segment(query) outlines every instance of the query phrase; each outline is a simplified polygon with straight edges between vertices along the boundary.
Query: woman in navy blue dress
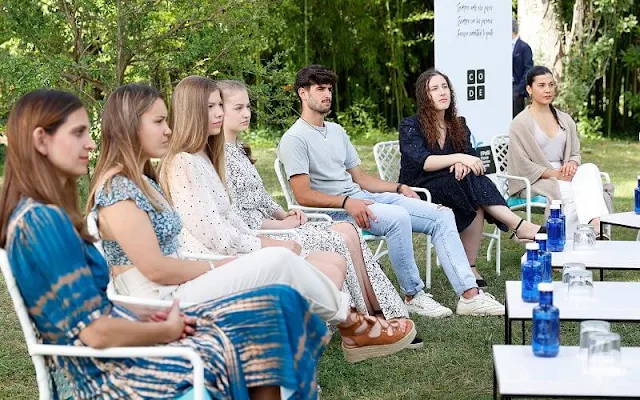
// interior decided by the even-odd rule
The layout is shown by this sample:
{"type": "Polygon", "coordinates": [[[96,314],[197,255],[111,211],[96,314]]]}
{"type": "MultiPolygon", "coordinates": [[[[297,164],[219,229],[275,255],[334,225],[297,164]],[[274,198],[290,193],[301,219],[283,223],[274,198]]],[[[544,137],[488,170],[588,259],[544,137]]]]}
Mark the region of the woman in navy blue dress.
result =
{"type": "Polygon", "coordinates": [[[510,229],[521,239],[532,239],[541,227],[521,219],[508,208],[504,199],[491,180],[484,175],[484,166],[471,145],[470,132],[463,118],[457,115],[454,91],[447,76],[436,70],[432,69],[421,74],[416,83],[417,114],[401,121],[399,128],[399,138],[401,154],[401,166],[399,182],[412,186],[423,187],[431,192],[433,202],[441,204],[453,210],[458,230],[470,263],[480,286],[487,285],[474,268],[482,236],[485,218],[489,223],[494,223],[503,231],[510,229]]]}

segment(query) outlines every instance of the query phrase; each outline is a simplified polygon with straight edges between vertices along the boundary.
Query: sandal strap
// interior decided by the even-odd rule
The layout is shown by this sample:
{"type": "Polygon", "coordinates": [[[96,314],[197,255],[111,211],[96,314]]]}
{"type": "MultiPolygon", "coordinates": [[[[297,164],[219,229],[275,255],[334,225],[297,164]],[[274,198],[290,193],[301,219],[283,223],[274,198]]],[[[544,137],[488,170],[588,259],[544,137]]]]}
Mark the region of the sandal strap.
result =
{"type": "Polygon", "coordinates": [[[517,232],[520,227],[525,220],[522,217],[521,219],[515,228],[512,232],[512,236],[511,234],[510,239],[514,237],[514,236],[517,237],[517,232]]]}
{"type": "Polygon", "coordinates": [[[399,321],[387,321],[383,319],[367,316],[362,316],[360,320],[366,323],[366,327],[363,328],[361,332],[356,333],[355,331],[362,327],[362,322],[354,329],[352,325],[345,328],[339,328],[342,336],[347,337],[354,341],[356,345],[350,345],[346,347],[360,347],[381,345],[394,344],[414,330],[413,320],[406,320],[407,324],[406,328],[403,332],[400,328],[399,321]],[[376,324],[380,324],[380,334],[374,337],[370,337],[370,333],[376,324]]]}

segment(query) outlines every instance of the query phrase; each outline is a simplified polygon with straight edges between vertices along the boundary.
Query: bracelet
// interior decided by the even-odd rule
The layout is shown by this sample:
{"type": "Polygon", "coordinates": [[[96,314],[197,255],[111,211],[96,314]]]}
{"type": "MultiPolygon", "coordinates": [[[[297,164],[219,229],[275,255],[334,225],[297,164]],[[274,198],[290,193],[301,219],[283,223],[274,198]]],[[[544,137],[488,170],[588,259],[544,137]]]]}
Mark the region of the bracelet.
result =
{"type": "Polygon", "coordinates": [[[349,196],[345,196],[345,197],[342,203],[341,208],[344,208],[346,203],[349,198],[349,196]]]}
{"type": "Polygon", "coordinates": [[[405,184],[398,184],[397,188],[396,189],[396,193],[400,193],[400,191],[401,187],[405,184]]]}

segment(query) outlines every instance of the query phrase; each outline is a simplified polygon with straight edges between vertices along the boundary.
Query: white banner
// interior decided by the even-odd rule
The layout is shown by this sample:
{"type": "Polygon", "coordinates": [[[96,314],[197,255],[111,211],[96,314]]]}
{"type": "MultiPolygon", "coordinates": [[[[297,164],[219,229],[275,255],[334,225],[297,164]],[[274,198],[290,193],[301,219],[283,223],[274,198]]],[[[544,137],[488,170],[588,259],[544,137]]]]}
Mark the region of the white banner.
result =
{"type": "Polygon", "coordinates": [[[507,134],[512,117],[512,49],[511,42],[512,0],[435,0],[435,67],[449,77],[455,91],[458,114],[465,117],[472,134],[475,147],[489,146],[494,135],[507,134]]]}

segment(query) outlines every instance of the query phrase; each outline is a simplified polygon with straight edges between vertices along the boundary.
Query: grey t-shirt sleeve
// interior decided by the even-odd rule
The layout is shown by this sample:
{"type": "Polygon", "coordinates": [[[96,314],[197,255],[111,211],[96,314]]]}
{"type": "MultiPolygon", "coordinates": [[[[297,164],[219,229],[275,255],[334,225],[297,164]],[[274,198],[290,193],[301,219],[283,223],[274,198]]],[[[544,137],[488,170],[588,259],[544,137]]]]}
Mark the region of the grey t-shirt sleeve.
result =
{"type": "Polygon", "coordinates": [[[278,147],[278,156],[284,167],[288,179],[292,176],[300,174],[309,174],[309,157],[306,144],[304,141],[299,138],[292,135],[284,135],[281,140],[278,147]]]}
{"type": "Polygon", "coordinates": [[[348,136],[342,127],[340,126],[343,137],[345,147],[346,151],[345,166],[346,169],[350,169],[355,167],[361,164],[361,160],[359,158],[357,151],[350,141],[348,136]]]}

